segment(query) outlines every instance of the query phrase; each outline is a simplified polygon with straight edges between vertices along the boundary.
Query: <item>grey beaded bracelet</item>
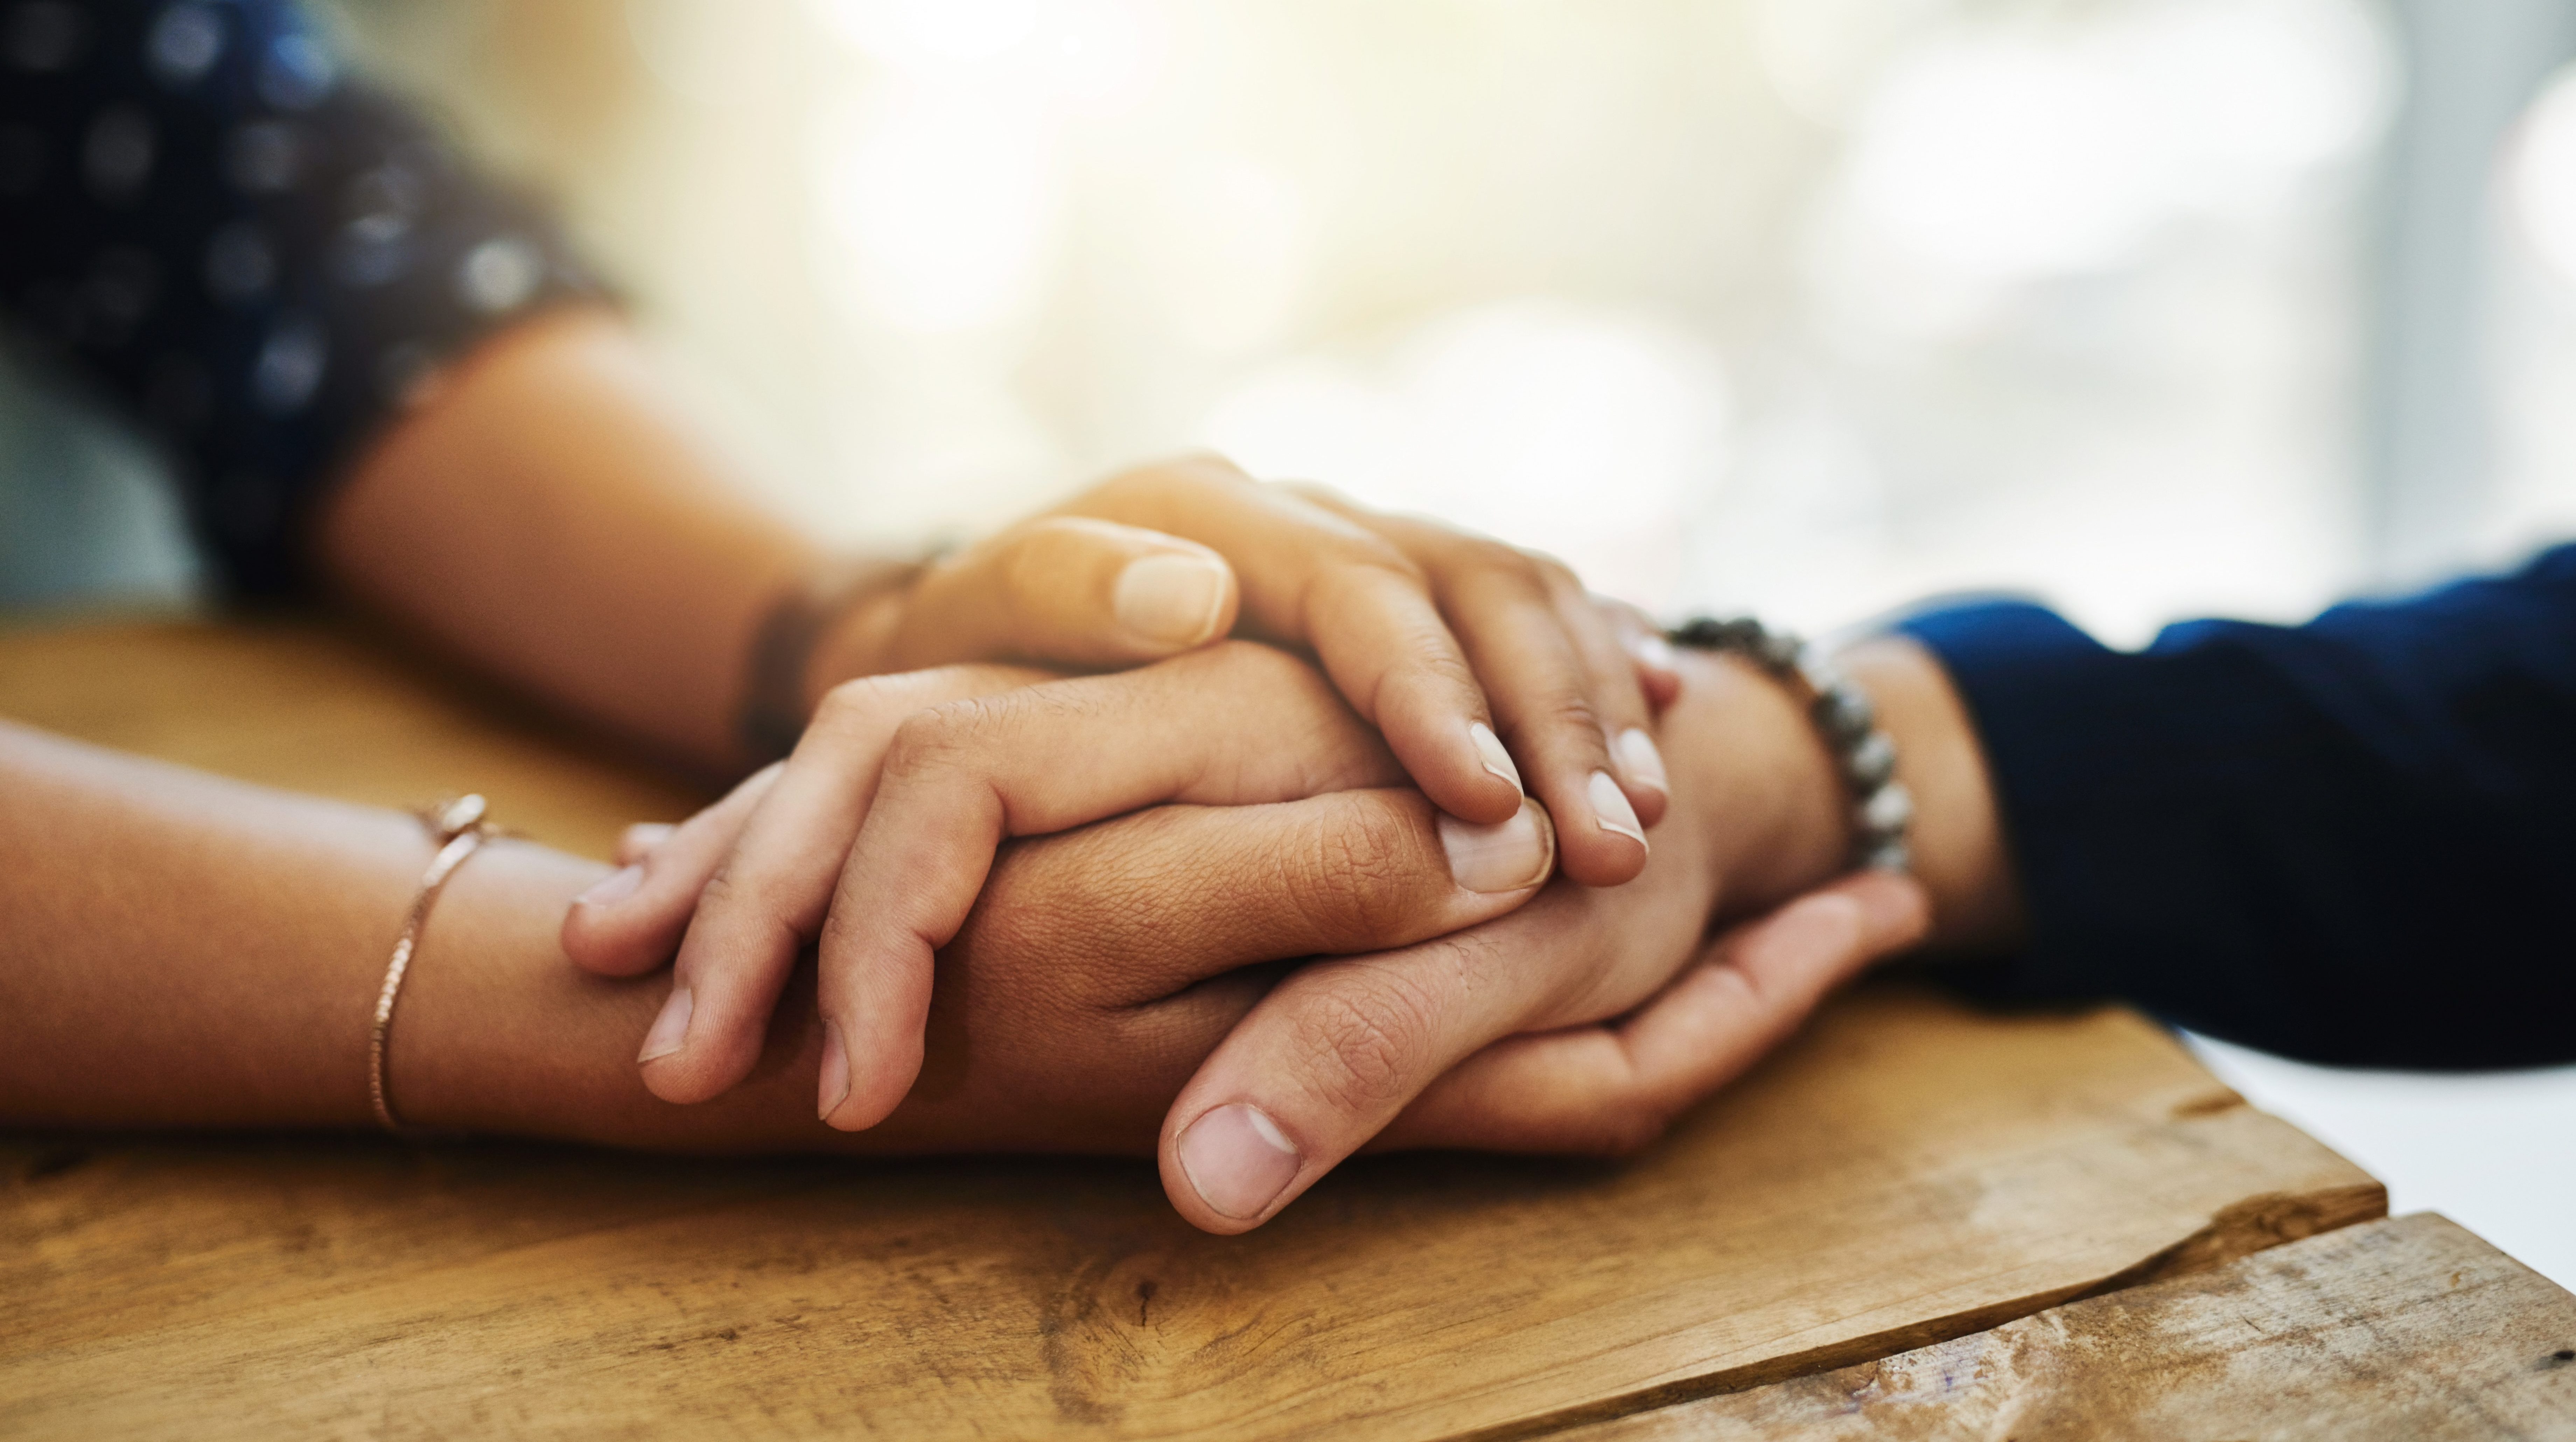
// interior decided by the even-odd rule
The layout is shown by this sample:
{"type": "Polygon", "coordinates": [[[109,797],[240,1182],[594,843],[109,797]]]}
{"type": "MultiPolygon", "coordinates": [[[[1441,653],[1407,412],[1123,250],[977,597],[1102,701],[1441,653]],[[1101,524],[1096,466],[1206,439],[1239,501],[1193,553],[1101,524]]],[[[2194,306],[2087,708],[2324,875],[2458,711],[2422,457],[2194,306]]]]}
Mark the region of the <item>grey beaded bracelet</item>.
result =
{"type": "Polygon", "coordinates": [[[1911,794],[1895,777],[1896,749],[1892,740],[1878,725],[1868,697],[1795,635],[1771,630],[1753,618],[1721,619],[1700,616],[1667,632],[1673,645],[1739,655],[1805,697],[1807,711],[1833,754],[1838,771],[1853,796],[1854,866],[1903,872],[1909,864],[1908,830],[1915,811],[1911,794]]]}

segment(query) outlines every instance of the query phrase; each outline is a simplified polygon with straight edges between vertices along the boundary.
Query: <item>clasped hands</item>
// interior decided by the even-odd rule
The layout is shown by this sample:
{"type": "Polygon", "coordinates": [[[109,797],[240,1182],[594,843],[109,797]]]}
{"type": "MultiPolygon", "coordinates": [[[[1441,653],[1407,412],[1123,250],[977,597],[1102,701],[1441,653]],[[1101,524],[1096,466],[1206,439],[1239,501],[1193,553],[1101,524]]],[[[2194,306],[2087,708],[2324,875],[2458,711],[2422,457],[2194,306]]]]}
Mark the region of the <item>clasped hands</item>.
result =
{"type": "Polygon", "coordinates": [[[1426,522],[1374,515],[1317,491],[1260,484],[1204,457],[1134,472],[933,568],[854,616],[822,660],[837,673],[796,751],[673,831],[638,829],[621,870],[570,909],[563,946],[587,970],[630,977],[671,966],[671,991],[638,1056],[648,1088],[669,1102],[702,1103],[771,1064],[813,1068],[821,1120],[888,1150],[1154,1151],[1175,1208],[1216,1233],[1257,1227],[1358,1149],[1430,1146],[1605,1153],[1633,1150],[1784,1037],[1834,984],[1923,933],[1922,893],[1897,876],[1838,875],[1848,840],[1839,781],[1793,700],[1749,668],[1662,649],[1634,613],[1593,599],[1559,564],[1426,522]],[[994,658],[1130,669],[1074,676],[994,658]]]}

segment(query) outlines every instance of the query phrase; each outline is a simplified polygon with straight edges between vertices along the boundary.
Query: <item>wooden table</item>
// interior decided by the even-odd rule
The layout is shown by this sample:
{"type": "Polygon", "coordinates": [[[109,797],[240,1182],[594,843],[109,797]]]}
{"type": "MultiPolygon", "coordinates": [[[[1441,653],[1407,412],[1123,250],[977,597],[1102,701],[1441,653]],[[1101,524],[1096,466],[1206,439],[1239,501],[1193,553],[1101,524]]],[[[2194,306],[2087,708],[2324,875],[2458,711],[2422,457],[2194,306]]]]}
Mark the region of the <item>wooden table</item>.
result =
{"type": "MultiPolygon", "coordinates": [[[[1175,1220],[1143,1162],[708,1162],[495,1143],[416,1149],[375,1139],[0,1136],[0,1434],[125,1436],[786,1434],[923,1437],[1288,1438],[2237,1435],[2576,1436],[2576,1300],[2437,1217],[2389,1221],[2375,1180],[2214,1081],[2165,1033],[2130,1013],[1989,1017],[1922,992],[1880,986],[1839,1000],[1801,1039],[1624,1167],[1430,1155],[1353,1163],[1260,1233],[1214,1239],[1175,1220]]],[[[0,716],[257,780],[396,805],[471,786],[541,840],[598,854],[626,820],[681,815],[697,798],[485,696],[318,628],[131,625],[0,632],[0,716]]]]}

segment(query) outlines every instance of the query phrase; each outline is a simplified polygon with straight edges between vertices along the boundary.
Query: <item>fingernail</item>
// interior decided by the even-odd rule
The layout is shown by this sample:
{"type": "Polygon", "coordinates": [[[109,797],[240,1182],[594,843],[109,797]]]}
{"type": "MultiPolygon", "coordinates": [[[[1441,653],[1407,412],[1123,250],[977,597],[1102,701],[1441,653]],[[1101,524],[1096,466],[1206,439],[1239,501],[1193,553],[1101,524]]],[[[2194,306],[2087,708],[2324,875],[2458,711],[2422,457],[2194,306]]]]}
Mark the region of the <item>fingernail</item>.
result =
{"type": "Polygon", "coordinates": [[[684,1043],[693,1008],[692,991],[684,984],[676,984],[649,1031],[637,1059],[639,1065],[678,1052],[684,1043]]]}
{"type": "Polygon", "coordinates": [[[629,865],[615,872],[578,895],[576,904],[590,906],[608,906],[617,904],[632,896],[639,888],[643,879],[643,868],[639,865],[629,865]]]}
{"type": "Polygon", "coordinates": [[[1601,829],[1634,839],[1642,846],[1646,844],[1644,832],[1631,805],[1615,780],[1605,771],[1594,771],[1587,782],[1587,798],[1595,812],[1596,821],[1601,829]]]}
{"type": "Polygon", "coordinates": [[[1632,728],[1622,732],[1616,741],[1619,759],[1633,781],[1659,792],[1669,792],[1665,767],[1658,748],[1652,738],[1641,729],[1632,728]]]}
{"type": "Polygon", "coordinates": [[[1203,1115],[1182,1134],[1176,1148],[1181,1168],[1196,1192],[1212,1210],[1233,1220],[1259,1217],[1295,1177],[1302,1162],[1299,1153],[1273,1120],[1250,1104],[1235,1103],[1219,1107],[1203,1115]]]}
{"type": "Polygon", "coordinates": [[[1673,647],[1663,637],[1641,632],[1630,640],[1629,647],[1634,658],[1645,665],[1664,671],[1678,670],[1678,660],[1673,647]]]}
{"type": "Polygon", "coordinates": [[[1126,565],[1115,586],[1113,603],[1118,622],[1134,634],[1161,643],[1187,648],[1211,639],[1225,598],[1228,572],[1220,562],[1201,556],[1165,553],[1141,558],[1126,565]]]}
{"type": "Polygon", "coordinates": [[[1470,725],[1470,739],[1484,770],[1512,784],[1517,792],[1526,793],[1521,778],[1511,757],[1493,730],[1479,721],[1470,725]]]}
{"type": "Polygon", "coordinates": [[[1442,813],[1438,821],[1440,837],[1454,880],[1467,890],[1488,894],[1519,890],[1544,881],[1552,861],[1549,837],[1539,824],[1533,807],[1525,802],[1520,812],[1504,823],[1480,827],[1442,813]]]}
{"type": "Polygon", "coordinates": [[[676,830],[674,825],[666,823],[637,823],[627,827],[621,837],[621,847],[626,853],[640,857],[665,843],[676,830]]]}
{"type": "Polygon", "coordinates": [[[820,1073],[818,1097],[818,1116],[825,1121],[848,1097],[851,1087],[848,1054],[840,1031],[835,1021],[827,1019],[824,1023],[825,1039],[820,1073]]]}

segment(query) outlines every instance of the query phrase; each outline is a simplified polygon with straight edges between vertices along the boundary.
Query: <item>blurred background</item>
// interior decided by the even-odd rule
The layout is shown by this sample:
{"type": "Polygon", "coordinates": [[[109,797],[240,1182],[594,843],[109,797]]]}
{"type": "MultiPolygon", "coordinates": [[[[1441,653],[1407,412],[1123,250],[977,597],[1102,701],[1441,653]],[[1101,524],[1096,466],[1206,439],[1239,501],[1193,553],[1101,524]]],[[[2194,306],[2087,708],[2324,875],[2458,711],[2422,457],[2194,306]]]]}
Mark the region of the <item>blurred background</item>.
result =
{"type": "MultiPolygon", "coordinates": [[[[343,0],[326,7],[372,72],[425,99],[485,161],[549,196],[780,502],[831,535],[908,546],[989,526],[1132,459],[1214,445],[1261,474],[1321,479],[1378,504],[1431,511],[1567,557],[1600,588],[1664,611],[1740,606],[1815,632],[1961,587],[2035,591],[2118,644],[2195,612],[2297,619],[2338,594],[2401,587],[2576,533],[2576,71],[2576,0],[546,0],[343,0]]],[[[2576,1183],[2576,1073],[2465,1082],[2336,1076],[2218,1049],[2223,1071],[2395,1183],[2400,1209],[2435,1205],[2572,1286],[2576,1245],[2555,1226],[2576,1183]]],[[[0,553],[0,605],[187,599],[195,576],[149,451],[15,373],[0,389],[0,464],[62,480],[12,492],[0,533],[84,539],[0,553]]]]}

